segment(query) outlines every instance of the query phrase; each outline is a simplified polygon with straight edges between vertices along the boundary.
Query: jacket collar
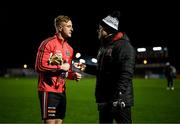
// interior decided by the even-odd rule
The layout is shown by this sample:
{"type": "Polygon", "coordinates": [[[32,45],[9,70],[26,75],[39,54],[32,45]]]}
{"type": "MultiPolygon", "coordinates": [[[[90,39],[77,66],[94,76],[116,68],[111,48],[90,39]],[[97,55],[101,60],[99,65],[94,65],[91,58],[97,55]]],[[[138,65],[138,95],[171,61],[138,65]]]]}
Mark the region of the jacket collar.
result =
{"type": "Polygon", "coordinates": [[[122,37],[123,39],[124,33],[120,32],[119,32],[115,34],[113,34],[104,39],[104,41],[102,43],[103,46],[106,46],[113,43],[114,42],[120,40],[122,37]]]}
{"type": "Polygon", "coordinates": [[[118,32],[117,35],[116,33],[112,39],[112,41],[116,41],[122,38],[123,37],[123,33],[122,32],[118,32]]]}

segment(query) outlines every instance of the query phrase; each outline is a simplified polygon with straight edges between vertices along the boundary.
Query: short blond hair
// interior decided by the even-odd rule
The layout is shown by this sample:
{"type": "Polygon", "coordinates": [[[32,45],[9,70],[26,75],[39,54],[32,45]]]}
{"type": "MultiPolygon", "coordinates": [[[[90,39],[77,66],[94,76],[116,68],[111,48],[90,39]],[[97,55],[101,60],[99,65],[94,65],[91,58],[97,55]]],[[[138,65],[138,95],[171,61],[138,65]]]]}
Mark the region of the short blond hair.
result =
{"type": "Polygon", "coordinates": [[[66,22],[66,23],[71,20],[71,18],[67,16],[63,15],[61,15],[57,16],[54,20],[54,25],[57,30],[57,28],[60,24],[61,25],[62,22],[66,22]]]}

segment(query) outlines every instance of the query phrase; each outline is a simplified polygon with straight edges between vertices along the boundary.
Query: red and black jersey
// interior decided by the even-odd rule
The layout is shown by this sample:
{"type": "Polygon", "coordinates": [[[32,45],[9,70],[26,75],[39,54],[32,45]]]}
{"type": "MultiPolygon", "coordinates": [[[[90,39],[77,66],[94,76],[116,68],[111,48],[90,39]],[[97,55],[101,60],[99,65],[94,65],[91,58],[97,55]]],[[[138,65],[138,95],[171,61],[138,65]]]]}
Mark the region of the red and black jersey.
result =
{"type": "MultiPolygon", "coordinates": [[[[49,64],[49,59],[53,54],[60,53],[62,54],[62,57],[63,61],[68,62],[71,66],[71,64],[73,57],[73,49],[67,42],[60,39],[59,39],[57,35],[54,35],[54,36],[47,39],[42,42],[39,47],[38,50],[36,58],[35,70],[39,73],[38,86],[38,90],[41,91],[55,92],[60,93],[64,91],[65,89],[65,80],[63,76],[62,75],[63,73],[67,73],[62,70],[61,69],[61,65],[53,65],[49,64]]],[[[69,79],[73,79],[73,73],[71,69],[68,71],[68,77],[69,79]]]]}

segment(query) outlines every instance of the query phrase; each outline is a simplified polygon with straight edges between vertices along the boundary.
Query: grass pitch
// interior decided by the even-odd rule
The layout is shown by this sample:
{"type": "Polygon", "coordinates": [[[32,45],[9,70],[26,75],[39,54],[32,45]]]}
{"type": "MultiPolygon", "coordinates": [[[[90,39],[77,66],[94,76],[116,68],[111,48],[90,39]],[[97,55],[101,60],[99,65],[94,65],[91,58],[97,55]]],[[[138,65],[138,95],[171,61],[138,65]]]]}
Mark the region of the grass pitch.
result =
{"type": "MultiPolygon", "coordinates": [[[[175,79],[174,83],[176,88],[172,91],[166,89],[166,79],[134,79],[134,91],[135,103],[133,108],[132,106],[132,115],[133,123],[180,123],[180,88],[180,79],[175,79]]],[[[0,78],[0,123],[41,123],[41,120],[39,102],[37,92],[37,77],[33,78],[0,78]]],[[[78,82],[68,80],[66,85],[67,89],[67,111],[64,123],[98,123],[98,115],[97,108],[95,102],[94,92],[95,88],[95,78],[85,78],[78,82]]]]}

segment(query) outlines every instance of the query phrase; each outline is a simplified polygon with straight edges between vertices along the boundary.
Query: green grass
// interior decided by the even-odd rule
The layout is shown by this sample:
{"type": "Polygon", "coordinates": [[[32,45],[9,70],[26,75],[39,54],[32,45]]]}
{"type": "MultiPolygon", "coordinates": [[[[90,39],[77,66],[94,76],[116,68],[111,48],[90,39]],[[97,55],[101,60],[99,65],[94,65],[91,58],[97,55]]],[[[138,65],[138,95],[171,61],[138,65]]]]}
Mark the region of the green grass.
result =
{"type": "Polygon", "coordinates": [[[180,79],[176,79],[175,82],[175,90],[173,91],[167,91],[166,88],[166,80],[164,79],[147,79],[149,80],[141,79],[135,79],[134,82],[135,86],[134,90],[135,94],[135,104],[133,108],[133,118],[134,122],[153,123],[173,123],[180,122],[180,105],[180,98],[179,100],[180,92],[180,79]]]}
{"type": "MultiPolygon", "coordinates": [[[[134,79],[134,91],[135,103],[133,108],[132,106],[132,117],[134,123],[180,123],[180,97],[179,99],[180,93],[180,79],[175,80],[175,91],[166,91],[166,79],[134,79]]],[[[0,123],[41,123],[39,103],[37,92],[37,78],[0,78],[0,123]]],[[[78,82],[67,80],[67,110],[66,117],[63,123],[98,123],[98,114],[95,102],[94,92],[95,88],[95,78],[85,78],[78,82]]]]}

